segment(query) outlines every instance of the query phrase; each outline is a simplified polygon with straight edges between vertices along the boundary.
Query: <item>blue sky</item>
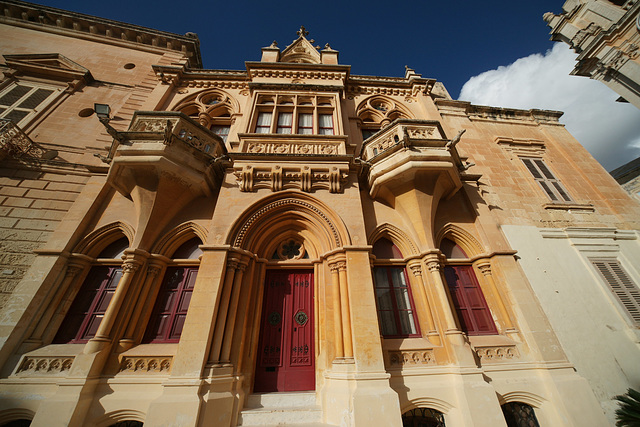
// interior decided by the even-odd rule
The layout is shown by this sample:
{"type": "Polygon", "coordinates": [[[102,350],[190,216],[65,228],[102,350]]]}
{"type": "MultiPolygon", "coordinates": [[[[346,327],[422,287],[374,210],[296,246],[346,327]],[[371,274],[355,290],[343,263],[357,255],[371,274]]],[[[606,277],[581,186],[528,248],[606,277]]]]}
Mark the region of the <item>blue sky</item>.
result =
{"type": "Polygon", "coordinates": [[[192,32],[198,33],[205,68],[244,69],[244,61],[260,60],[260,48],[276,40],[282,49],[294,40],[300,25],[304,25],[317,46],[327,43],[340,52],[340,63],[351,65],[353,74],[403,76],[406,64],[425,77],[435,78],[444,83],[452,97],[479,104],[527,109],[532,108],[554,109],[566,112],[561,121],[608,171],[640,155],[640,111],[629,104],[614,103],[617,95],[601,84],[582,77],[569,76],[575,56],[567,47],[549,41],[549,30],[541,16],[546,12],[560,13],[564,0],[538,0],[534,1],[488,0],[481,2],[406,1],[402,2],[328,0],[321,2],[247,1],[216,1],[194,0],[184,3],[162,0],[134,0],[127,3],[71,0],[40,0],[36,3],[180,34],[192,32]]]}

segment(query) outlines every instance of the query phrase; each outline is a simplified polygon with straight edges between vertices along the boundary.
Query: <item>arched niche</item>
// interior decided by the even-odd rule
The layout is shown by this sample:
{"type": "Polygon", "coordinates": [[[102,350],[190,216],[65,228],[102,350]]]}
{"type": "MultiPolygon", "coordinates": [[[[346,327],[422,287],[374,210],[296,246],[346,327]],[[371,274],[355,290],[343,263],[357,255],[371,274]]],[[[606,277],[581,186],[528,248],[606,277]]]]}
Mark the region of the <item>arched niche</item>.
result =
{"type": "Polygon", "coordinates": [[[281,192],[264,199],[250,207],[235,223],[228,236],[227,243],[234,247],[243,249],[268,259],[272,254],[268,252],[273,250],[274,240],[280,241],[283,236],[290,236],[297,235],[304,238],[315,256],[349,244],[350,238],[347,230],[340,218],[327,206],[318,200],[308,195],[295,192],[281,192]]]}
{"type": "Polygon", "coordinates": [[[90,233],[76,245],[73,251],[75,253],[86,255],[92,258],[96,258],[104,250],[110,245],[124,237],[130,244],[133,240],[135,231],[129,224],[122,222],[114,222],[101,227],[90,233]]]}
{"type": "Polygon", "coordinates": [[[179,225],[163,235],[153,247],[152,253],[162,255],[170,258],[180,246],[187,241],[195,237],[199,238],[201,242],[205,242],[208,232],[204,227],[194,222],[189,221],[179,225]]]}
{"type": "Polygon", "coordinates": [[[437,234],[435,240],[437,247],[441,247],[442,242],[445,238],[460,246],[469,259],[482,254],[485,252],[481,244],[472,234],[458,226],[451,224],[446,224],[437,234]]]}
{"type": "Polygon", "coordinates": [[[399,228],[391,224],[386,223],[377,227],[369,236],[368,241],[370,245],[374,245],[380,238],[386,238],[396,245],[405,258],[418,253],[417,247],[406,233],[399,228]]]}

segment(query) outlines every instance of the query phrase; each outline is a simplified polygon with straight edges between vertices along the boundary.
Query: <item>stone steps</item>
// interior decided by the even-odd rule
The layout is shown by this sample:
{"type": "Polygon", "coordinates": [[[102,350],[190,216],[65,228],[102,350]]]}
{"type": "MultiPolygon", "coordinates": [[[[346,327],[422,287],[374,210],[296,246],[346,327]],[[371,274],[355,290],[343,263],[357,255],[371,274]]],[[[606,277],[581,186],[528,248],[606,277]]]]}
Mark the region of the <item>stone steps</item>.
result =
{"type": "Polygon", "coordinates": [[[245,409],[241,411],[238,421],[238,426],[259,426],[268,427],[272,426],[305,427],[319,427],[328,425],[322,423],[322,412],[320,407],[316,405],[315,392],[291,392],[289,393],[259,393],[253,394],[248,397],[245,409]]]}

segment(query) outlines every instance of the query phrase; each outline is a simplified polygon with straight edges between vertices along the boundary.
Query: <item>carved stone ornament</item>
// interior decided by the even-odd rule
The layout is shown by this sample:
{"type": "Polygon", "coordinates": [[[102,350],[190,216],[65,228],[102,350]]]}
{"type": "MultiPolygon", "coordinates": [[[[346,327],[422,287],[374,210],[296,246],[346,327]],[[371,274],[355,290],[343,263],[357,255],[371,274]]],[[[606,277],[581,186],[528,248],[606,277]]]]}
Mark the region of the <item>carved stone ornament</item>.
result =
{"type": "Polygon", "coordinates": [[[511,360],[515,358],[519,358],[519,354],[517,349],[515,345],[513,346],[503,346],[481,347],[475,347],[475,351],[479,359],[484,363],[490,363],[503,362],[511,360]]]}
{"type": "Polygon", "coordinates": [[[129,374],[145,374],[150,373],[163,374],[167,374],[171,371],[172,363],[172,357],[163,356],[165,357],[123,357],[119,368],[120,373],[129,374]]]}
{"type": "MultiPolygon", "coordinates": [[[[344,167],[324,167],[312,168],[308,166],[296,165],[288,166],[284,169],[278,165],[274,166],[269,169],[252,165],[246,165],[240,169],[236,169],[234,173],[240,190],[244,192],[251,192],[263,188],[267,188],[274,192],[289,188],[295,188],[307,192],[324,189],[334,193],[341,193],[348,178],[348,169],[344,167]]],[[[290,144],[282,144],[282,149],[286,151],[290,144]]],[[[258,150],[257,146],[250,146],[248,150],[258,150]]],[[[278,146],[273,149],[279,150],[278,146]]]]}
{"type": "Polygon", "coordinates": [[[62,375],[69,371],[74,360],[74,357],[25,357],[16,372],[16,375],[21,376],[41,376],[62,375]]]}
{"type": "Polygon", "coordinates": [[[417,367],[427,365],[433,365],[436,363],[434,354],[432,350],[411,350],[407,351],[389,351],[390,366],[399,366],[404,368],[411,367],[417,367]]]}

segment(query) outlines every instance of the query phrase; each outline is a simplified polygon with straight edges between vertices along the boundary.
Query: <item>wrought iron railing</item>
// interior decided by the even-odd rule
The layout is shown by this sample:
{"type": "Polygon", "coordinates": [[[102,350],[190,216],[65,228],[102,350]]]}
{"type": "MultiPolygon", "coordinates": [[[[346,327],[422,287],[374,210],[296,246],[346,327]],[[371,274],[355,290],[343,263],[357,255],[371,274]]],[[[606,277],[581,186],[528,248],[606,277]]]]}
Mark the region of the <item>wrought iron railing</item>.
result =
{"type": "Polygon", "coordinates": [[[0,119],[0,160],[7,158],[14,158],[18,159],[22,158],[37,159],[41,159],[47,151],[34,142],[14,123],[10,120],[6,119],[0,119]]]}

